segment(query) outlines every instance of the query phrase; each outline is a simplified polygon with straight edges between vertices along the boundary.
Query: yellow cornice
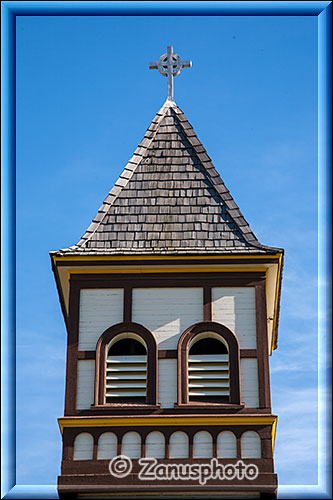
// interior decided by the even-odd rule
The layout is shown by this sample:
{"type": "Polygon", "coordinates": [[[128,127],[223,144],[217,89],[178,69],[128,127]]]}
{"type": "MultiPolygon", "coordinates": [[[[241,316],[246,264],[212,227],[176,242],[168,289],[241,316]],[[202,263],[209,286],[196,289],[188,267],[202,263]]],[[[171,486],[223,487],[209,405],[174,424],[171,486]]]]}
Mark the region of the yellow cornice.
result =
{"type": "Polygon", "coordinates": [[[187,426],[200,425],[204,426],[211,425],[272,425],[272,438],[273,436],[273,427],[275,436],[276,416],[259,415],[255,416],[217,416],[207,417],[180,416],[156,417],[154,416],[142,417],[64,417],[58,418],[58,423],[62,434],[64,428],[93,427],[114,427],[131,426],[135,427],[140,426],[187,426]]]}
{"type": "Polygon", "coordinates": [[[274,316],[273,328],[272,339],[272,346],[271,344],[272,352],[275,348],[275,342],[277,331],[278,309],[280,290],[282,278],[282,265],[283,253],[279,254],[278,273],[277,280],[275,297],[274,316]]]}
{"type": "Polygon", "coordinates": [[[97,256],[93,255],[79,256],[66,256],[68,255],[58,256],[52,255],[52,258],[55,263],[59,261],[119,261],[126,260],[124,261],[137,260],[189,260],[198,259],[202,260],[213,259],[261,259],[274,259],[278,258],[283,254],[277,253],[272,255],[225,255],[220,256],[212,255],[198,256],[194,255],[182,256],[158,255],[160,256],[153,255],[117,256],[97,256]]]}

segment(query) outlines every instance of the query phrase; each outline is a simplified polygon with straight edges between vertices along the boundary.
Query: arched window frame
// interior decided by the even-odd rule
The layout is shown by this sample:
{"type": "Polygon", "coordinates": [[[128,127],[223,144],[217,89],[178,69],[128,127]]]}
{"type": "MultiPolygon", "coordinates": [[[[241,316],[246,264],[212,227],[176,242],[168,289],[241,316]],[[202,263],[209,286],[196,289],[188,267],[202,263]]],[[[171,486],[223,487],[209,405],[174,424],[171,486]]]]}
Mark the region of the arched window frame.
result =
{"type": "Polygon", "coordinates": [[[158,351],[156,338],[149,330],[140,324],[129,322],[124,322],[113,326],[104,331],[97,342],[96,351],[95,389],[95,406],[101,406],[106,407],[119,406],[119,403],[105,403],[106,362],[108,351],[108,347],[110,343],[114,338],[122,333],[132,333],[141,337],[147,347],[147,389],[146,402],[143,404],[156,405],[157,403],[157,355],[158,351]]]}
{"type": "Polygon", "coordinates": [[[239,344],[237,338],[231,330],[222,324],[210,321],[205,321],[193,325],[186,330],[181,336],[178,343],[177,355],[178,359],[178,405],[191,404],[193,405],[202,404],[240,405],[240,363],[239,344]],[[230,387],[230,394],[228,402],[222,401],[219,403],[208,403],[203,401],[202,403],[194,402],[189,401],[188,387],[189,383],[188,378],[188,358],[189,346],[196,336],[206,332],[212,332],[220,336],[223,343],[227,344],[229,353],[230,387]]]}
{"type": "Polygon", "coordinates": [[[93,460],[93,453],[94,439],[91,433],[83,431],[77,434],[74,439],[73,446],[73,461],[82,460],[93,460]],[[83,450],[82,447],[82,438],[86,439],[83,445],[83,450]]]}

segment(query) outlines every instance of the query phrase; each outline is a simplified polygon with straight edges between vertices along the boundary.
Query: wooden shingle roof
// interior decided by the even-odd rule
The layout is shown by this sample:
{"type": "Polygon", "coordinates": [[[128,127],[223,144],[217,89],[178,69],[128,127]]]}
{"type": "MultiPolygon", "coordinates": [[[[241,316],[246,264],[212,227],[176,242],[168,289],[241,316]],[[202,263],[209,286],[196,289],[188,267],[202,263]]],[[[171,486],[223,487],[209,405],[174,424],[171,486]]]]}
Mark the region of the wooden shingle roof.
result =
{"type": "Polygon", "coordinates": [[[105,255],[128,254],[236,254],[273,253],[281,249],[264,246],[259,243],[212,163],[210,158],[182,111],[173,100],[167,100],[153,120],[141,142],[116,183],[107,196],[93,221],[77,244],[66,249],[59,250],[55,255],[105,255]]]}

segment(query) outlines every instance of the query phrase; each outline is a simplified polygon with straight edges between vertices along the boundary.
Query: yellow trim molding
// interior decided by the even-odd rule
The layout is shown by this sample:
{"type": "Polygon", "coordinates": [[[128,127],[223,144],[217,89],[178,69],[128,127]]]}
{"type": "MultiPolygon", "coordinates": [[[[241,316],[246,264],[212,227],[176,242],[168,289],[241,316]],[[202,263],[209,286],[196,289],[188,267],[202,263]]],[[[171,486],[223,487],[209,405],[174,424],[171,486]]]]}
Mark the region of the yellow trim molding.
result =
{"type": "Polygon", "coordinates": [[[275,420],[272,425],[272,453],[274,454],[275,441],[276,433],[277,421],[277,417],[275,417],[275,420]]]}
{"type": "Polygon", "coordinates": [[[275,416],[260,415],[254,416],[242,416],[201,417],[191,417],[187,416],[162,416],[158,417],[154,416],[142,417],[97,417],[93,416],[89,417],[64,417],[58,418],[58,423],[62,434],[64,428],[95,427],[148,426],[154,425],[159,426],[183,426],[200,425],[204,426],[211,425],[272,425],[272,437],[274,428],[274,436],[277,417],[275,416]]]}
{"type": "Polygon", "coordinates": [[[280,290],[282,278],[282,265],[283,253],[279,254],[278,274],[276,288],[275,300],[274,313],[273,331],[272,338],[272,351],[276,348],[275,345],[275,341],[277,333],[277,326],[278,310],[278,306],[280,290]]]}
{"type": "Polygon", "coordinates": [[[202,260],[213,259],[264,259],[262,258],[269,259],[279,258],[282,254],[279,253],[271,255],[226,255],[218,256],[214,255],[198,256],[194,255],[182,256],[177,256],[163,255],[157,256],[153,255],[119,256],[97,256],[93,255],[79,256],[57,256],[53,255],[52,258],[54,262],[65,260],[66,261],[85,261],[89,260],[94,261],[104,261],[139,260],[181,260],[198,259],[202,260]]]}

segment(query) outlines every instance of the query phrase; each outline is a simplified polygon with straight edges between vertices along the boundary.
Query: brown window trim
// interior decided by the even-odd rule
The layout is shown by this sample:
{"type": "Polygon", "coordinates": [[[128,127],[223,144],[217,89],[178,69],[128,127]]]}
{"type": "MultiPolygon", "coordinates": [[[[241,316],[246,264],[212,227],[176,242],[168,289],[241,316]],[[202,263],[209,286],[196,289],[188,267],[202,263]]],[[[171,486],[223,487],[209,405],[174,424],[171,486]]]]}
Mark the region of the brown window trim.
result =
{"type": "MultiPolygon", "coordinates": [[[[124,322],[115,325],[105,330],[98,340],[96,350],[96,364],[95,387],[95,402],[94,407],[113,408],[121,406],[126,406],[126,403],[105,403],[105,390],[106,368],[107,346],[114,337],[124,332],[129,332],[138,334],[145,342],[147,346],[147,391],[146,404],[149,405],[157,406],[157,342],[155,336],[146,328],[140,324],[129,322],[124,322]]],[[[141,408],[145,405],[132,403],[127,405],[133,407],[133,405],[141,408]]]]}
{"type": "MultiPolygon", "coordinates": [[[[237,408],[240,404],[240,386],[239,382],[240,378],[239,371],[240,362],[239,345],[238,341],[235,335],[225,326],[216,322],[209,321],[205,321],[196,324],[188,328],[181,336],[178,343],[178,365],[177,369],[178,385],[178,407],[190,406],[194,403],[189,401],[188,390],[188,349],[190,341],[198,334],[210,331],[218,334],[227,342],[229,349],[230,385],[230,397],[227,403],[222,402],[217,404],[222,407],[233,405],[237,408]]],[[[210,406],[216,406],[216,403],[205,403],[210,406]]],[[[194,402],[197,407],[199,402],[194,402]]]]}

